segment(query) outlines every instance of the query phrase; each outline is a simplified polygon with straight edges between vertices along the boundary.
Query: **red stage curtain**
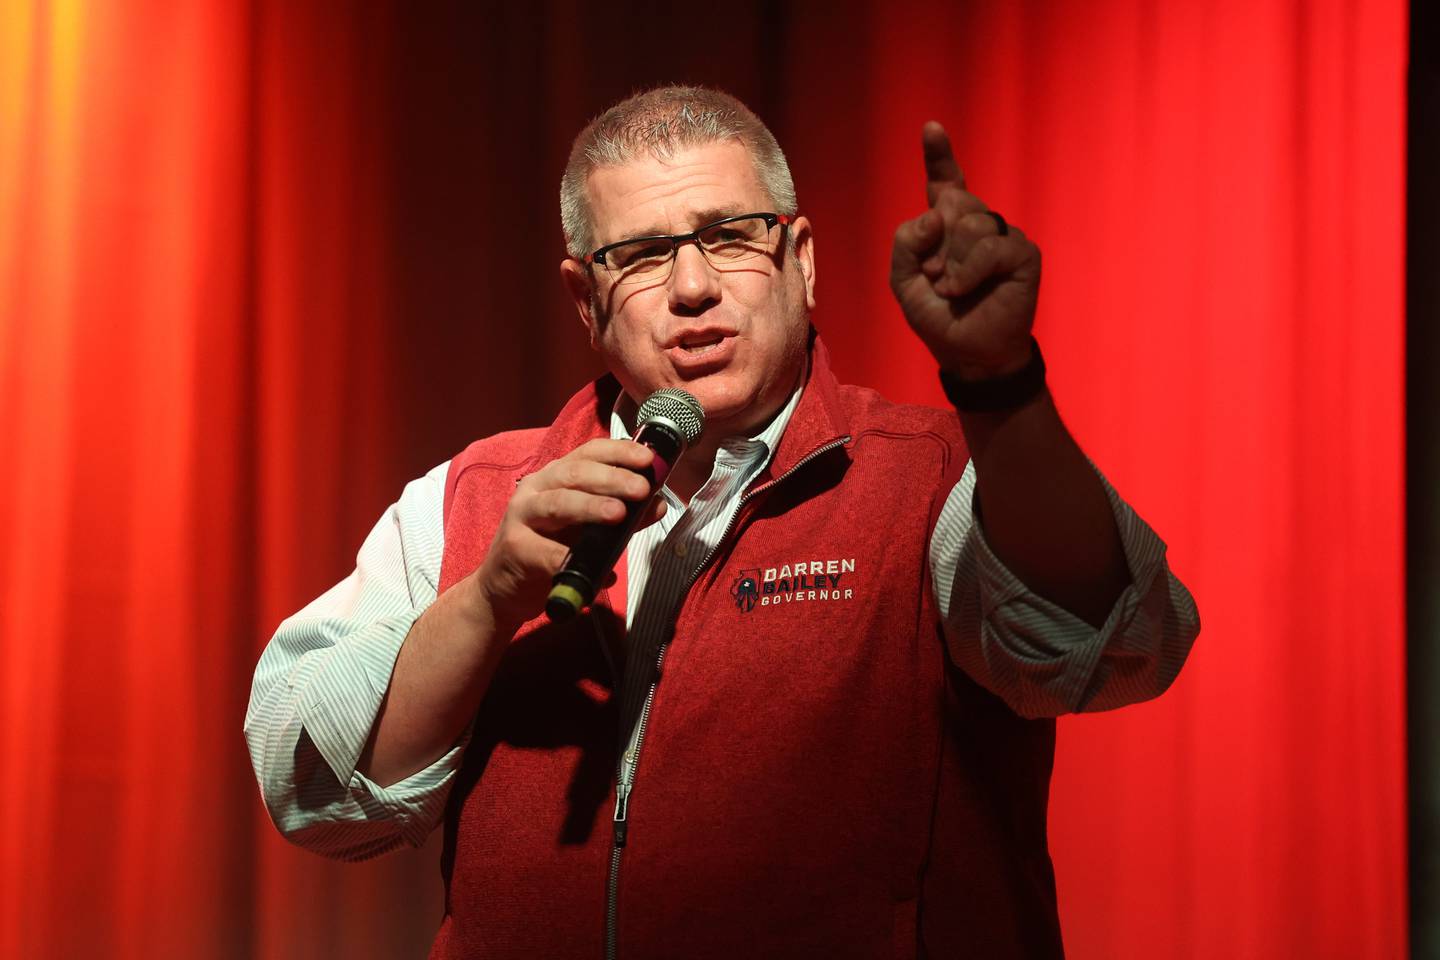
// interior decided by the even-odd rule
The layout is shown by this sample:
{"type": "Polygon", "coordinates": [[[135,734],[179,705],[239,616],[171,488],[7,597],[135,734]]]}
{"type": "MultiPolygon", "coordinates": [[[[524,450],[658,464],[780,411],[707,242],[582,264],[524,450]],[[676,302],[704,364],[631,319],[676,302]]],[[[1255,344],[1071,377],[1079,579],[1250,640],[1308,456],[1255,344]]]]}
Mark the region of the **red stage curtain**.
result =
{"type": "Polygon", "coordinates": [[[1039,326],[1061,410],[1089,453],[1170,544],[1172,565],[1197,595],[1205,628],[1190,665],[1165,699],[1117,714],[1062,720],[1051,814],[1066,940],[1074,958],[1403,957],[1406,948],[1403,746],[1402,415],[1405,5],[1397,0],[1245,0],[856,4],[845,11],[746,2],[701,30],[640,5],[410,9],[400,4],[0,2],[0,570],[0,956],[386,957],[421,954],[439,919],[433,849],[361,865],[330,865],[282,843],[260,808],[240,733],[251,668],[274,624],[345,573],[364,532],[405,482],[486,431],[544,421],[594,365],[559,289],[556,187],[569,139],[588,115],[637,86],[683,78],[729,87],[768,118],[790,154],[803,209],[816,223],[821,328],[843,374],[906,400],[940,402],[931,363],[905,329],[885,286],[890,230],[924,203],[917,130],[927,117],[947,122],[974,190],[1040,241],[1047,260],[1039,326]]]}

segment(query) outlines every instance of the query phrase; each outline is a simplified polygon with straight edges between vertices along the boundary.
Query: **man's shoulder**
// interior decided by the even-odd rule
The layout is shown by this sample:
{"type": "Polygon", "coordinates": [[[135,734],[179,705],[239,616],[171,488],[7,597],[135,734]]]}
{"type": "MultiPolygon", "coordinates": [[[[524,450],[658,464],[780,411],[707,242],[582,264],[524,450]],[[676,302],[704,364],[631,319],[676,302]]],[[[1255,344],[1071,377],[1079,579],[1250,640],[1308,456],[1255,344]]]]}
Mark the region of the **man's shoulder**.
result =
{"type": "Polygon", "coordinates": [[[929,434],[945,440],[964,442],[958,418],[952,409],[892,401],[873,388],[850,384],[837,384],[836,397],[852,426],[852,433],[875,432],[901,434],[929,434]]]}
{"type": "Polygon", "coordinates": [[[545,426],[505,431],[478,439],[472,442],[452,459],[449,473],[452,479],[458,479],[461,474],[474,469],[503,470],[524,468],[530,460],[534,459],[548,430],[545,426]]]}
{"type": "Polygon", "coordinates": [[[450,461],[444,489],[443,510],[447,532],[450,527],[450,518],[457,503],[463,503],[465,512],[486,515],[503,508],[519,479],[535,470],[535,462],[547,432],[547,428],[528,428],[502,432],[474,441],[450,461]]]}

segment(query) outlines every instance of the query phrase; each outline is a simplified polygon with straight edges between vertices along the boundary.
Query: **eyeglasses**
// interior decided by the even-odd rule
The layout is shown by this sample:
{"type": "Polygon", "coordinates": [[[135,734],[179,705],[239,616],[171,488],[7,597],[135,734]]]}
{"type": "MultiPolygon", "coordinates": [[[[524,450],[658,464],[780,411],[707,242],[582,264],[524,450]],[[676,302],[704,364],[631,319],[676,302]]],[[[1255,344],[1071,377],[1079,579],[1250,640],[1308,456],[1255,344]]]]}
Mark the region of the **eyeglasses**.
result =
{"type": "Polygon", "coordinates": [[[790,216],[761,212],[723,218],[687,234],[653,236],[628,239],[601,247],[584,258],[583,263],[601,265],[616,285],[666,279],[681,244],[694,242],[711,264],[727,264],[773,253],[769,232],[778,225],[784,228],[794,218],[790,216]]]}

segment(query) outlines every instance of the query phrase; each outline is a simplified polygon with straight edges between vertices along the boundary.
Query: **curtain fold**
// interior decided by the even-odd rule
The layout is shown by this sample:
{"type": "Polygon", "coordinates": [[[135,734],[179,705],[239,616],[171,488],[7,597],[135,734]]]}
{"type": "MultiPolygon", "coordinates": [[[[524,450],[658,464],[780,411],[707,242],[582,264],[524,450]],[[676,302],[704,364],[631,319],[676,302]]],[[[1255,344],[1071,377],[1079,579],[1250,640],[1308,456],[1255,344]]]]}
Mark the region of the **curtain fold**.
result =
{"type": "Polygon", "coordinates": [[[932,364],[893,306],[885,281],[893,226],[923,208],[920,123],[944,121],[975,192],[1041,243],[1046,263],[1038,326],[1060,410],[1091,457],[1169,543],[1171,564],[1196,594],[1205,626],[1191,663],[1162,700],[1116,713],[1061,720],[1051,827],[1068,951],[1076,958],[1280,956],[1400,957],[1406,954],[1403,715],[1403,201],[1405,6],[1397,0],[1252,0],[855,4],[843,18],[800,4],[741,3],[698,35],[641,4],[544,6],[251,4],[0,0],[0,451],[0,766],[0,956],[422,956],[442,910],[434,846],[361,865],[329,864],[284,844],[261,808],[240,732],[253,664],[275,624],[348,572],[362,537],[405,482],[489,431],[543,423],[596,366],[559,284],[558,182],[570,140],[587,117],[638,86],[684,79],[724,86],[757,108],[785,146],[816,241],[820,327],[842,376],[906,401],[942,403],[932,364]]]}

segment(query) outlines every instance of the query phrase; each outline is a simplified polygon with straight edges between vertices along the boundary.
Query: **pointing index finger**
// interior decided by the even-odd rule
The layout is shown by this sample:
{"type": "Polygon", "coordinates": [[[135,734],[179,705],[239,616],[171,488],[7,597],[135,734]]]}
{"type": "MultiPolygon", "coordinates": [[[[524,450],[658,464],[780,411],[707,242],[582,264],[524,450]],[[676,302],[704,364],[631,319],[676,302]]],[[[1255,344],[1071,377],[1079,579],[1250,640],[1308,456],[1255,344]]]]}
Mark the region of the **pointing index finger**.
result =
{"type": "Polygon", "coordinates": [[[942,188],[951,184],[963,190],[966,186],[964,175],[954,157],[948,136],[942,125],[935,121],[928,121],[922,129],[922,142],[927,181],[927,199],[930,206],[934,205],[942,188]]]}

